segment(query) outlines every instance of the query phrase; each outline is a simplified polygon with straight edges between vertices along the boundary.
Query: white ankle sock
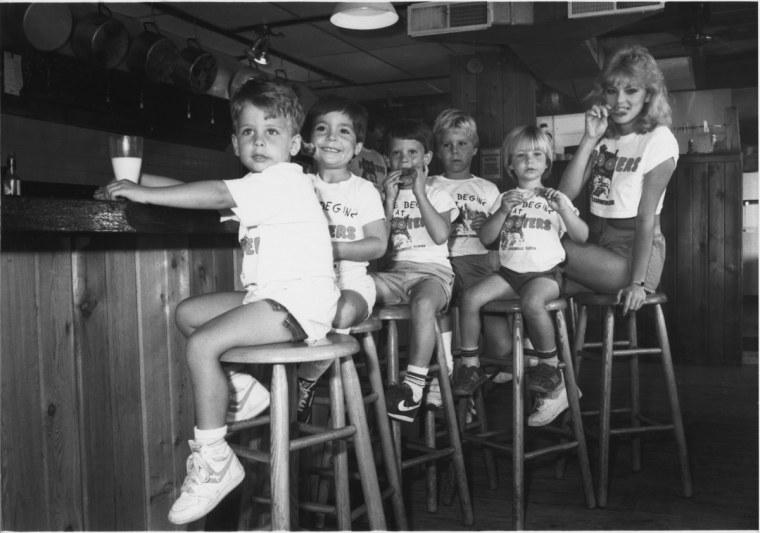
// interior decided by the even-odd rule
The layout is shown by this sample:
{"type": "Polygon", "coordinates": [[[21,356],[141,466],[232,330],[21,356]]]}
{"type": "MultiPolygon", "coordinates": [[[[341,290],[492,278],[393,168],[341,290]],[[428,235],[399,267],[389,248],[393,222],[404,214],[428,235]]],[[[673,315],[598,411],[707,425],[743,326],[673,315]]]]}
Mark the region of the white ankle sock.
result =
{"type": "Polygon", "coordinates": [[[199,443],[210,444],[224,438],[227,432],[227,427],[226,425],[219,428],[204,430],[194,427],[194,440],[199,443]]]}

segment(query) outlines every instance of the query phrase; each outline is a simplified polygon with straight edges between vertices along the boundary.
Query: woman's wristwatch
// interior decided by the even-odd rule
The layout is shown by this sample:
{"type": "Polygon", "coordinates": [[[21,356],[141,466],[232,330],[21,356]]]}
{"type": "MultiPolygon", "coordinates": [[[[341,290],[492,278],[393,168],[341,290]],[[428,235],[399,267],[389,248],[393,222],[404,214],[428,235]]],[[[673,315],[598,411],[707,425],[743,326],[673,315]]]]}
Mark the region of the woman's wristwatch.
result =
{"type": "Polygon", "coordinates": [[[634,285],[641,286],[639,287],[645,288],[646,283],[644,282],[646,281],[634,281],[630,284],[634,285]]]}

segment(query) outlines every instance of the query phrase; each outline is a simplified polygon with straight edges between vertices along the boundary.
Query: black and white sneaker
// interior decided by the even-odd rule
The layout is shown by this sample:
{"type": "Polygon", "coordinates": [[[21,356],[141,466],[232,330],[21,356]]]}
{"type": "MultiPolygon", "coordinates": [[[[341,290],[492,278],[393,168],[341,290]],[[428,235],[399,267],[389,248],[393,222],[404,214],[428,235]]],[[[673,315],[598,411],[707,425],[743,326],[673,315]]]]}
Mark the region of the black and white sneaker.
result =
{"type": "Polygon", "coordinates": [[[316,382],[311,382],[301,379],[297,379],[298,389],[297,420],[301,423],[308,424],[311,422],[312,412],[312,406],[316,390],[316,382]]]}
{"type": "Polygon", "coordinates": [[[422,401],[414,402],[412,391],[408,384],[404,383],[400,385],[392,382],[385,394],[388,416],[396,420],[407,422],[414,422],[422,401]]]}

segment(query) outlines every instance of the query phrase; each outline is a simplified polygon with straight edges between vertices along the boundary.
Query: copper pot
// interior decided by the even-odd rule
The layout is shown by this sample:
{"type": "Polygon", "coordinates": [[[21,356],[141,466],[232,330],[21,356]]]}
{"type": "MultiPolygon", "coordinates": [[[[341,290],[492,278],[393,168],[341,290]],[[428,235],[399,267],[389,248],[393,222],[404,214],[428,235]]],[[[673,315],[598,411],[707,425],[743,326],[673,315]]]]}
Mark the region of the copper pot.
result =
{"type": "Polygon", "coordinates": [[[172,77],[175,84],[184,89],[189,91],[194,94],[202,94],[207,92],[213,84],[217,74],[218,65],[214,56],[201,48],[197,40],[191,38],[187,40],[188,46],[180,52],[172,77]]]}
{"type": "Polygon", "coordinates": [[[98,12],[89,14],[77,22],[73,32],[71,45],[76,56],[98,67],[109,69],[115,68],[122,62],[126,55],[129,47],[129,34],[123,23],[112,17],[109,9],[102,2],[98,7],[98,12]]]}
{"type": "Polygon", "coordinates": [[[11,37],[16,43],[42,51],[54,51],[64,46],[68,41],[72,31],[73,19],[71,11],[68,5],[61,3],[54,3],[41,3],[9,4],[7,12],[10,21],[7,27],[11,37]]]}
{"type": "Polygon", "coordinates": [[[173,41],[159,32],[157,26],[151,22],[145,22],[144,31],[133,40],[126,58],[127,68],[133,73],[155,83],[167,83],[171,82],[176,62],[179,56],[179,49],[173,41]]]}
{"type": "Polygon", "coordinates": [[[250,79],[259,78],[269,78],[267,75],[254,66],[253,62],[249,60],[249,66],[243,66],[237,70],[235,74],[229,82],[229,93],[230,97],[247,81],[250,79]]]}

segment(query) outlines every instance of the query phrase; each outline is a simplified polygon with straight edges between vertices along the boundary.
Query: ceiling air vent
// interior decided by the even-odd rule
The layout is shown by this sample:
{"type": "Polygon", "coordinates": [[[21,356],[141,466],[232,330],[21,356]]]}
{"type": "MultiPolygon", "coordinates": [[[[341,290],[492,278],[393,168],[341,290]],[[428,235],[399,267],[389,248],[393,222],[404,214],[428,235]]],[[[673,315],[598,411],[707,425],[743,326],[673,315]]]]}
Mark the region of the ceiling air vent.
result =
{"type": "Polygon", "coordinates": [[[412,37],[468,31],[474,31],[488,28],[494,25],[507,24],[529,24],[533,22],[533,13],[531,4],[526,2],[500,2],[427,2],[409,5],[407,14],[408,26],[408,35],[412,37]]]}
{"type": "Polygon", "coordinates": [[[578,18],[595,16],[642,12],[647,11],[655,11],[663,9],[665,2],[606,2],[584,1],[568,2],[568,18],[578,18]]]}

